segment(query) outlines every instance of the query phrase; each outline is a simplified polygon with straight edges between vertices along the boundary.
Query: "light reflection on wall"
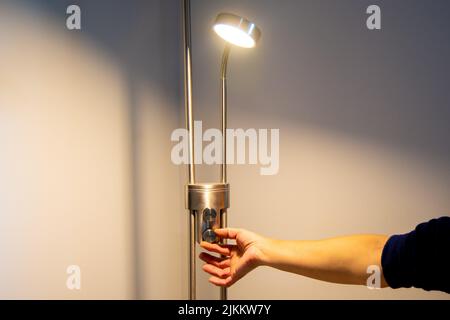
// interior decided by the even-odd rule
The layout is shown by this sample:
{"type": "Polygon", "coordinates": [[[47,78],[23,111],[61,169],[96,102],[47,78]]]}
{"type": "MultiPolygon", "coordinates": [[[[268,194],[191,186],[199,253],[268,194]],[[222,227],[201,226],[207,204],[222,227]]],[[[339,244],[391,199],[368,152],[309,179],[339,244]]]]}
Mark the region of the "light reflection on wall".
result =
{"type": "Polygon", "coordinates": [[[92,44],[78,39],[72,40],[54,17],[22,7],[1,3],[0,22],[2,48],[0,54],[0,111],[0,143],[2,156],[0,162],[0,203],[1,218],[0,244],[2,259],[0,296],[4,298],[84,298],[95,297],[108,298],[130,297],[132,293],[131,280],[130,222],[129,141],[127,118],[127,94],[123,76],[113,60],[92,44]],[[82,272],[82,291],[74,292],[65,288],[66,268],[72,264],[80,265],[82,272]]]}
{"type": "Polygon", "coordinates": [[[172,186],[179,183],[179,168],[170,164],[170,131],[179,126],[178,81],[168,88],[163,86],[181,71],[177,61],[178,51],[170,46],[178,43],[176,23],[173,30],[164,28],[159,19],[170,10],[162,1],[129,3],[126,13],[117,2],[112,13],[124,17],[113,24],[102,16],[104,8],[101,3],[82,2],[82,31],[68,31],[65,27],[65,9],[63,3],[3,2],[0,6],[0,252],[2,263],[0,269],[0,298],[130,298],[183,297],[184,276],[182,239],[185,231],[180,192],[172,186]],[[66,267],[72,264],[80,265],[82,274],[82,290],[74,291],[66,289],[66,267]],[[158,252],[158,259],[149,259],[146,254],[163,250],[178,252],[175,259],[158,252]],[[157,42],[163,32],[176,32],[164,45],[157,42]],[[120,36],[117,30],[132,33],[133,37],[120,36]],[[167,232],[161,225],[171,225],[171,233],[167,232]],[[132,28],[149,31],[136,33],[132,28]],[[169,202],[174,205],[170,208],[163,206],[169,202]],[[158,63],[155,69],[148,61],[158,63]],[[174,220],[170,214],[181,218],[174,220]]]}

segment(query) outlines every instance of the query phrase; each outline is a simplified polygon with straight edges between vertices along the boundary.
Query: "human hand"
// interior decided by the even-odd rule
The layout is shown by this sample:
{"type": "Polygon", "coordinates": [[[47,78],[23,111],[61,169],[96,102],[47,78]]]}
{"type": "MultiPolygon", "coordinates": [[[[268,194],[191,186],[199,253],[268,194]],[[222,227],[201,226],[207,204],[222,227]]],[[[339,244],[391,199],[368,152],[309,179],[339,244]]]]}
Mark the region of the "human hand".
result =
{"type": "Polygon", "coordinates": [[[228,287],[240,279],[249,272],[264,263],[266,249],[270,246],[269,239],[263,237],[255,233],[243,229],[226,228],[222,229],[214,229],[215,233],[222,239],[232,239],[236,240],[236,244],[215,244],[202,241],[200,245],[205,249],[211,252],[222,254],[222,257],[217,257],[203,251],[198,257],[207,263],[203,267],[204,271],[212,275],[209,280],[213,284],[219,286],[228,287]]]}

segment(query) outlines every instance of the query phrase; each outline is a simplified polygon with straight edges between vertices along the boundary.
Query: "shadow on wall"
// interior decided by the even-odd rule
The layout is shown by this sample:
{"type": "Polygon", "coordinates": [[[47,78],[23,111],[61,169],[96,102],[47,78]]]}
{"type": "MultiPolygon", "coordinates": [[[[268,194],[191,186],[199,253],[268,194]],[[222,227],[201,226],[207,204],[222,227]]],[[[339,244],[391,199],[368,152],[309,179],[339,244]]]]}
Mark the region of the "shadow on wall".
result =
{"type": "MultiPolygon", "coordinates": [[[[423,1],[377,1],[382,8],[383,30],[370,32],[365,28],[363,11],[370,2],[364,1],[356,5],[351,1],[332,3],[321,1],[316,3],[308,2],[291,11],[298,15],[298,32],[296,41],[289,42],[288,47],[280,52],[283,60],[289,62],[270,75],[269,85],[276,94],[272,96],[273,102],[282,105],[282,113],[300,121],[348,134],[357,140],[367,138],[377,143],[423,155],[429,155],[443,164],[448,164],[450,160],[450,148],[445,147],[450,131],[447,120],[450,116],[450,93],[447,86],[450,80],[450,43],[446,40],[450,31],[450,21],[447,16],[450,9],[449,1],[436,1],[431,4],[423,1]],[[325,18],[328,23],[322,23],[311,18],[326,10],[325,18]],[[295,88],[298,96],[291,96],[295,88]]],[[[272,38],[268,39],[268,45],[282,48],[281,28],[276,27],[272,38]]]]}
{"type": "MultiPolygon", "coordinates": [[[[450,92],[446,86],[450,81],[450,43],[447,39],[450,31],[450,2],[443,0],[428,3],[424,1],[376,1],[382,9],[382,31],[369,31],[365,24],[365,10],[374,1],[306,1],[286,0],[274,2],[269,0],[254,1],[250,0],[218,2],[194,1],[194,67],[217,66],[221,47],[220,43],[210,30],[211,20],[216,12],[229,11],[246,15],[261,27],[263,34],[257,48],[248,52],[243,49],[234,49],[230,58],[230,125],[247,127],[259,119],[268,119],[268,127],[276,127],[276,123],[291,122],[293,126],[310,126],[327,131],[345,134],[356,140],[371,142],[418,155],[429,155],[435,160],[445,165],[450,161],[450,148],[446,147],[450,131],[448,120],[450,116],[450,92]],[[245,121],[241,121],[243,112],[248,115],[245,121]]],[[[204,92],[213,92],[218,98],[217,68],[203,69],[194,74],[198,83],[207,82],[196,97],[200,100],[197,113],[217,118],[216,111],[217,99],[205,98],[204,92]]]]}

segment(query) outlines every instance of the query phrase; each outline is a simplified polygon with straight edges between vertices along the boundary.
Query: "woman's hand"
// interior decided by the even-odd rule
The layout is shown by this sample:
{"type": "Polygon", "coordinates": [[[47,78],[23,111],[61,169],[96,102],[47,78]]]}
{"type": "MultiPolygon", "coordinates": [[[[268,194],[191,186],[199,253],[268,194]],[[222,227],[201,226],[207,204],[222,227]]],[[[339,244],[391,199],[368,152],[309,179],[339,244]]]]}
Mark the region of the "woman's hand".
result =
{"type": "Polygon", "coordinates": [[[222,254],[222,257],[217,257],[208,253],[202,252],[199,257],[207,263],[203,267],[204,271],[212,275],[209,280],[213,284],[226,287],[230,286],[251,271],[265,262],[265,253],[267,248],[269,248],[268,239],[249,231],[242,229],[224,228],[226,229],[215,229],[215,233],[222,239],[232,239],[236,240],[236,244],[214,244],[202,241],[200,245],[205,249],[211,252],[222,254]]]}

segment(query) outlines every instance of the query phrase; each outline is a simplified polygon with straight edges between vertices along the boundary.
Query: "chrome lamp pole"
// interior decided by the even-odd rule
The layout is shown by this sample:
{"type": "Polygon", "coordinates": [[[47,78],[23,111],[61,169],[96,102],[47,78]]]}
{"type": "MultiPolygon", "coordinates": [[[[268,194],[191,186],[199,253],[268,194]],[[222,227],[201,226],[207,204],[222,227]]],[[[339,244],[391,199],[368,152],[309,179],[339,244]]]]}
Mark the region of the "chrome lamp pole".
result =
{"type": "MultiPolygon", "coordinates": [[[[215,32],[227,42],[222,57],[222,62],[220,70],[221,94],[221,120],[222,142],[222,159],[220,175],[220,182],[212,183],[197,183],[195,179],[194,144],[194,120],[192,102],[192,61],[191,38],[190,0],[183,0],[184,69],[185,114],[186,118],[186,128],[189,136],[188,143],[189,154],[188,173],[188,182],[185,189],[185,205],[189,212],[189,300],[196,300],[196,242],[206,241],[212,243],[220,241],[214,232],[215,228],[223,228],[227,226],[227,211],[229,207],[230,187],[227,181],[226,131],[227,127],[227,67],[228,59],[231,48],[230,44],[246,48],[254,47],[261,35],[260,30],[253,23],[246,19],[230,13],[221,13],[217,16],[213,27],[215,32]]],[[[219,297],[223,300],[227,299],[227,288],[221,288],[219,297]]]]}

